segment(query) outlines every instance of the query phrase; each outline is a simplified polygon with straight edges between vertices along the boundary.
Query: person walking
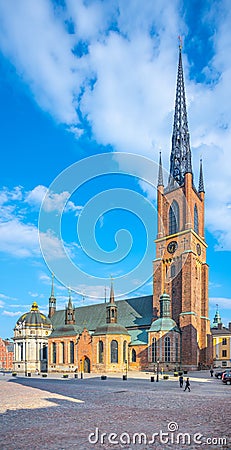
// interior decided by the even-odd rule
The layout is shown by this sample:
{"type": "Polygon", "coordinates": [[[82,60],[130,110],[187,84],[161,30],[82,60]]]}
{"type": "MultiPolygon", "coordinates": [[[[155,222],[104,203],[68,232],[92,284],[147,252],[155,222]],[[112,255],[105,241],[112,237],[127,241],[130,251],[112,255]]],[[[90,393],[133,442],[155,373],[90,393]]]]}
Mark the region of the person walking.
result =
{"type": "Polygon", "coordinates": [[[187,388],[190,393],[190,382],[188,377],[186,380],[184,392],[185,390],[186,392],[187,388]]]}
{"type": "Polygon", "coordinates": [[[180,388],[184,387],[183,386],[183,377],[181,374],[179,378],[180,388]]]}

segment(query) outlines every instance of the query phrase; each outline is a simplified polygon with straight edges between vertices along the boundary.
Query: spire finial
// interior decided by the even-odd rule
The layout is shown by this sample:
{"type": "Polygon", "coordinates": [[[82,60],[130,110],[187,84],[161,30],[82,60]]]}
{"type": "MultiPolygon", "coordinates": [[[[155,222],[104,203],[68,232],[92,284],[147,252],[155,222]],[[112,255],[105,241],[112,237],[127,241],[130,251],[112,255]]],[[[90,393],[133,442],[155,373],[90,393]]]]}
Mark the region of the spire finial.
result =
{"type": "Polygon", "coordinates": [[[158,185],[156,186],[164,186],[163,179],[163,172],[162,165],[161,150],[159,154],[160,155],[159,158],[159,164],[158,179],[158,185]]]}
{"type": "Polygon", "coordinates": [[[204,187],[203,174],[202,159],[201,157],[200,162],[200,166],[199,181],[199,186],[198,191],[199,193],[203,192],[204,194],[205,190],[204,187]]]}
{"type": "Polygon", "coordinates": [[[111,282],[110,297],[110,303],[114,303],[114,292],[113,279],[111,275],[111,282]]]}
{"type": "Polygon", "coordinates": [[[68,294],[69,298],[68,303],[68,309],[72,309],[72,304],[71,293],[71,289],[69,285],[68,287],[68,294]]]}
{"type": "Polygon", "coordinates": [[[54,273],[52,273],[52,278],[51,293],[51,297],[54,297],[54,273]]]}
{"type": "Polygon", "coordinates": [[[107,296],[106,285],[104,289],[105,299],[105,304],[106,302],[106,294],[107,296]]]}

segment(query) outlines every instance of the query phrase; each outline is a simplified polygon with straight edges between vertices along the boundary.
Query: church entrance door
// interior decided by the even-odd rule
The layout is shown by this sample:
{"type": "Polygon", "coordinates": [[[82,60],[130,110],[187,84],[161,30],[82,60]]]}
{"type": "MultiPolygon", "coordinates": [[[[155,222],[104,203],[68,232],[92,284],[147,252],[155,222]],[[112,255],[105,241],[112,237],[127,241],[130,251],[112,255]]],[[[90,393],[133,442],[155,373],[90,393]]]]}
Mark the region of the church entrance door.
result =
{"type": "Polygon", "coordinates": [[[86,373],[90,373],[90,359],[87,357],[85,357],[84,362],[84,372],[86,373]]]}

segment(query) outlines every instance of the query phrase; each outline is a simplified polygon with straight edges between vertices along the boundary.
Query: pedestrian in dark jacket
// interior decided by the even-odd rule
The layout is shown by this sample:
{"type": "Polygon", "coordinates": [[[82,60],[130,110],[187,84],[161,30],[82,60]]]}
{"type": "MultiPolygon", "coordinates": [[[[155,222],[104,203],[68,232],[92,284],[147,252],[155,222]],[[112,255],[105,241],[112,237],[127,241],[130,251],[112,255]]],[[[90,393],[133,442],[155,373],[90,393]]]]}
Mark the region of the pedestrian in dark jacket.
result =
{"type": "Polygon", "coordinates": [[[182,374],[179,378],[180,388],[184,387],[183,386],[183,378],[182,374]]]}
{"type": "Polygon", "coordinates": [[[184,392],[185,390],[186,392],[187,388],[190,393],[190,385],[189,378],[186,379],[185,387],[184,392]]]}

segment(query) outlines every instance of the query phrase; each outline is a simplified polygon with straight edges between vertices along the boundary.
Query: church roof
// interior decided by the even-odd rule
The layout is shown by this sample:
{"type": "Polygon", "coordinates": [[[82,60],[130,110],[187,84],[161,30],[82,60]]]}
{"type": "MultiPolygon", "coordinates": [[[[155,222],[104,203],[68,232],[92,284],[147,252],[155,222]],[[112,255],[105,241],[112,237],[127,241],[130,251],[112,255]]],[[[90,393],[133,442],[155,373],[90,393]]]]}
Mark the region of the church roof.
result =
{"type": "Polygon", "coordinates": [[[175,321],[169,317],[161,317],[153,322],[149,330],[149,332],[168,331],[173,330],[177,332],[180,332],[179,328],[177,326],[175,321]]]}
{"type": "MultiPolygon", "coordinates": [[[[115,303],[118,309],[118,324],[127,329],[137,327],[150,326],[152,319],[152,295],[149,296],[132,298],[131,299],[116,301],[115,303]]],[[[76,321],[75,328],[81,332],[86,327],[90,332],[94,332],[98,327],[105,326],[106,312],[105,303],[99,303],[75,308],[76,315],[75,320],[76,321]]],[[[52,324],[55,330],[59,327],[63,326],[65,322],[65,310],[59,310],[51,317],[52,324]]],[[[53,336],[53,332],[51,336],[53,336]]]]}
{"type": "Polygon", "coordinates": [[[92,334],[96,336],[108,334],[114,334],[112,335],[120,334],[127,335],[129,334],[126,328],[117,323],[107,323],[103,325],[98,327],[97,327],[96,331],[92,334]]]}
{"type": "Polygon", "coordinates": [[[53,330],[49,337],[53,338],[54,337],[60,337],[71,336],[75,336],[80,333],[80,332],[79,328],[75,325],[69,324],[65,325],[63,325],[59,326],[53,330]]]}
{"type": "Polygon", "coordinates": [[[131,329],[129,330],[129,334],[131,337],[131,344],[134,345],[147,345],[148,341],[148,334],[146,329],[131,329]]]}

